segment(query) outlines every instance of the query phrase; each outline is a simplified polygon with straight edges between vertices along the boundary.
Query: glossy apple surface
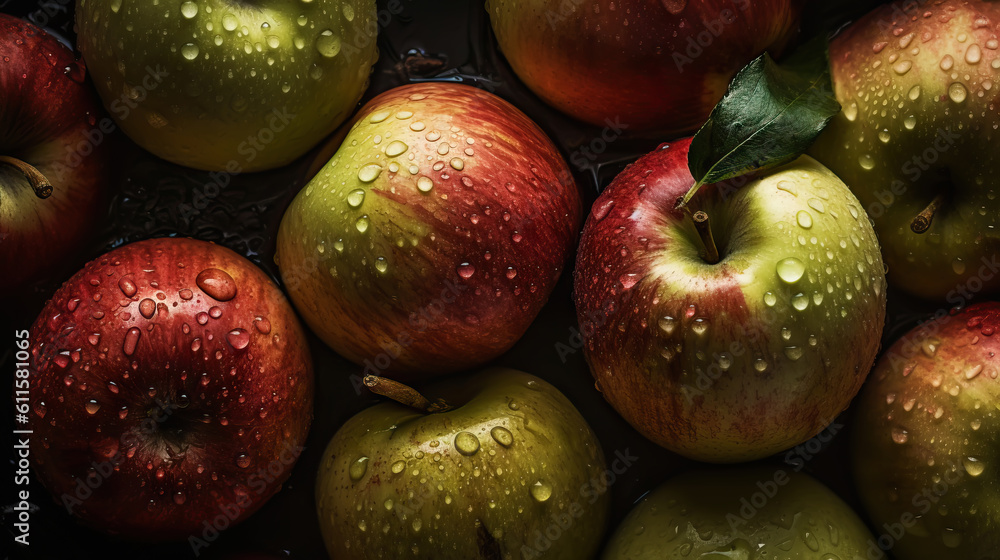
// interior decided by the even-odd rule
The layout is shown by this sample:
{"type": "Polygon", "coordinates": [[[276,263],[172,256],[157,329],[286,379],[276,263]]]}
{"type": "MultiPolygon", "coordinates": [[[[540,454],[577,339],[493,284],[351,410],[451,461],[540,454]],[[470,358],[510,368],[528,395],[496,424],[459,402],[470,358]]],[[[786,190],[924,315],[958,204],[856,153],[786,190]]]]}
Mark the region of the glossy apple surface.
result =
{"type": "Polygon", "coordinates": [[[278,235],[276,259],[291,298],[311,328],[338,353],[369,368],[373,374],[427,375],[469,368],[498,356],[520,338],[548,298],[574,245],[581,213],[581,201],[570,172],[554,145],[528,117],[500,98],[468,86],[428,82],[388,90],[362,108],[337,153],[295,198],[283,217],[278,235]]]}
{"type": "Polygon", "coordinates": [[[789,560],[811,558],[826,560],[865,558],[872,537],[858,515],[832,491],[805,474],[763,467],[690,472],[675,477],[646,496],[624,519],[602,555],[602,560],[659,560],[667,558],[695,558],[709,560],[747,559],[789,560]]]}
{"type": "Polygon", "coordinates": [[[76,15],[79,45],[105,106],[128,136],[143,148],[164,159],[193,168],[239,173],[280,167],[305,153],[349,117],[368,84],[370,69],[376,58],[376,8],[374,0],[317,0],[313,2],[258,2],[248,5],[221,0],[166,0],[156,3],[109,0],[77,0],[76,15]]]}
{"type": "Polygon", "coordinates": [[[947,0],[918,6],[884,5],[848,28],[830,44],[830,55],[836,96],[843,107],[811,150],[813,155],[837,174],[850,186],[874,221],[882,246],[890,283],[914,295],[958,305],[967,302],[973,294],[995,293],[1000,286],[996,257],[1000,247],[1000,204],[997,200],[1000,170],[990,147],[997,139],[1000,120],[995,109],[999,89],[994,87],[1000,60],[996,30],[990,22],[1000,20],[1000,5],[982,1],[947,0]],[[940,194],[942,203],[927,231],[920,234],[912,232],[910,222],[940,194]]]}
{"type": "Polygon", "coordinates": [[[704,186],[688,207],[707,212],[722,260],[712,265],[702,257],[703,246],[688,215],[673,206],[694,182],[687,166],[688,139],[652,151],[624,170],[598,198],[584,229],[575,272],[574,290],[586,358],[603,396],[640,432],[658,444],[686,456],[710,462],[738,462],[764,457],[805,441],[835,419],[857,393],[874,361],[885,316],[885,280],[876,237],[857,200],[836,176],[807,155],[740,188],[704,186]]]}
{"type": "Polygon", "coordinates": [[[228,517],[227,526],[243,520],[276,493],[297,459],[312,416],[312,366],[303,333],[286,298],[260,269],[230,250],[205,242],[187,239],[166,238],[130,243],[94,260],[64,284],[48,303],[31,329],[31,415],[33,469],[55,499],[89,526],[123,537],[150,540],[198,538],[219,514],[228,517]]]}
{"type": "Polygon", "coordinates": [[[857,404],[857,428],[854,435],[854,470],[860,494],[879,535],[878,545],[890,548],[899,560],[950,558],[993,559],[1000,545],[1000,497],[996,467],[998,460],[996,438],[1000,430],[1000,386],[998,382],[1000,339],[993,335],[1000,329],[1000,304],[986,301],[954,314],[942,314],[900,338],[880,359],[857,404]]]}
{"type": "Polygon", "coordinates": [[[0,157],[14,158],[35,168],[51,186],[51,196],[40,198],[23,171],[9,164],[0,163],[0,270],[0,289],[18,287],[53,269],[80,249],[100,215],[108,192],[108,137],[98,126],[103,116],[98,98],[83,79],[84,73],[73,53],[55,38],[31,24],[4,14],[0,16],[0,157]]]}
{"type": "Polygon", "coordinates": [[[581,3],[562,0],[489,0],[487,7],[501,51],[523,82],[550,105],[578,119],[604,127],[609,122],[624,124],[629,131],[690,132],[701,126],[725,92],[734,73],[763,52],[780,50],[796,29],[801,2],[797,0],[679,0],[656,1],[618,0],[581,3]]]}
{"type": "Polygon", "coordinates": [[[320,525],[330,558],[349,560],[399,556],[424,560],[464,560],[472,558],[541,558],[580,560],[594,557],[603,535],[609,501],[604,457],[596,436],[576,409],[557,389],[539,378],[514,370],[492,369],[461,380],[451,380],[427,390],[428,398],[441,397],[456,408],[445,412],[426,414],[393,402],[376,405],[356,415],[340,428],[325,450],[317,480],[316,500],[320,525]]]}

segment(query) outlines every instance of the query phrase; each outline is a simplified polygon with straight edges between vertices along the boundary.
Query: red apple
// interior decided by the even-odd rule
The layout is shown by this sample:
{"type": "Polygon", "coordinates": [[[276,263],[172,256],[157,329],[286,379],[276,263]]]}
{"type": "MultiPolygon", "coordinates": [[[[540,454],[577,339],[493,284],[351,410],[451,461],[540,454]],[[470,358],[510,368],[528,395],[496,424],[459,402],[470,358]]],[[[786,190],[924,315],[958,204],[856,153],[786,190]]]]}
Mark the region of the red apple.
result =
{"type": "Polygon", "coordinates": [[[129,538],[156,540],[198,537],[245,519],[279,490],[298,456],[312,416],[313,381],[311,361],[302,330],[286,298],[258,267],[228,249],[197,240],[166,238],[139,242],[121,247],[91,262],[58,290],[32,327],[31,397],[34,470],[59,503],[92,527],[129,538]]]}
{"type": "Polygon", "coordinates": [[[797,445],[818,433],[849,405],[875,360],[885,315],[885,277],[875,234],[858,201],[834,174],[807,156],[766,172],[739,189],[703,187],[688,206],[710,216],[711,243],[702,242],[691,217],[674,204],[694,182],[686,161],[690,140],[684,139],[646,155],[620,173],[597,200],[583,232],[576,267],[574,288],[586,359],[606,399],[642,434],[670,450],[701,461],[738,462],[761,458],[797,445]]]}
{"type": "Polygon", "coordinates": [[[78,250],[101,212],[108,186],[108,132],[115,126],[102,113],[99,100],[83,79],[85,72],[70,50],[55,38],[29,23],[0,13],[0,175],[0,271],[0,289],[15,287],[35,278],[78,250]]]}
{"type": "Polygon", "coordinates": [[[737,71],[765,50],[780,49],[796,29],[801,0],[688,0],[584,2],[569,0],[488,0],[487,6],[500,48],[521,80],[547,103],[580,120],[599,125],[614,123],[631,131],[650,130],[671,133],[694,131],[706,120],[737,71]]]}
{"type": "Polygon", "coordinates": [[[439,83],[407,85],[381,94],[362,108],[338,151],[292,202],[281,221],[276,256],[289,295],[311,328],[333,349],[375,374],[440,373],[470,368],[500,355],[520,338],[548,298],[573,247],[581,217],[581,201],[570,172],[555,146],[529,118],[501,98],[468,86],[439,83]]]}
{"type": "MultiPolygon", "coordinates": [[[[1000,432],[1000,382],[997,378],[1000,367],[1000,302],[984,302],[950,314],[942,312],[905,335],[883,354],[858,400],[853,462],[858,488],[878,534],[874,542],[883,550],[891,549],[899,560],[922,560],[950,558],[976,560],[995,558],[1000,546],[1000,481],[997,437],[1000,432]]],[[[868,558],[878,552],[874,544],[868,558]]]]}

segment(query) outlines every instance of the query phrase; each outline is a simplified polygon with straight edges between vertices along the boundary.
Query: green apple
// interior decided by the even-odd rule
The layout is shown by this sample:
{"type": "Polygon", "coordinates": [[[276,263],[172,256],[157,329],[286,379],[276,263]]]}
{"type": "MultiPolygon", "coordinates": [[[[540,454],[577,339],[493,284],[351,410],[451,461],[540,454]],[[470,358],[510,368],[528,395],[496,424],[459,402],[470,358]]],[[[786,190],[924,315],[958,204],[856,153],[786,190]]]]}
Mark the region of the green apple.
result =
{"type": "Polygon", "coordinates": [[[319,142],[349,116],[367,86],[370,69],[377,56],[375,41],[377,29],[375,0],[320,0],[299,2],[260,0],[237,2],[226,0],[166,0],[155,2],[124,0],[77,0],[76,18],[80,49],[103,102],[124,132],[143,148],[166,160],[190,167],[236,173],[273,168],[289,163],[319,142]]]}
{"type": "Polygon", "coordinates": [[[831,43],[830,54],[836,97],[843,107],[810,151],[846,182],[855,193],[874,222],[882,246],[890,283],[912,294],[957,305],[979,293],[988,294],[1000,291],[1000,275],[996,274],[996,256],[1000,249],[1000,202],[996,201],[1000,182],[1000,168],[992,146],[997,137],[998,117],[994,87],[1000,62],[996,29],[987,23],[1000,20],[1000,4],[982,1],[947,0],[933,3],[885,4],[851,26],[831,43]]]}
{"type": "Polygon", "coordinates": [[[430,414],[393,402],[376,405],[354,416],[338,430],[326,449],[317,478],[316,500],[320,525],[330,557],[340,560],[364,560],[386,557],[445,560],[536,558],[582,560],[595,556],[604,531],[609,501],[606,485],[602,483],[605,463],[601,447],[586,421],[557,389],[535,376],[513,370],[491,369],[463,380],[442,384],[428,393],[443,398],[456,408],[430,414]]]}
{"type": "Polygon", "coordinates": [[[874,362],[885,317],[885,279],[876,236],[858,201],[835,175],[806,155],[738,187],[731,183],[701,189],[689,206],[706,214],[714,242],[701,240],[691,217],[674,203],[695,183],[687,166],[689,139],[665,145],[626,168],[598,198],[584,229],[575,272],[575,295],[587,361],[601,391],[620,414],[649,439],[682,455],[710,462],[737,462],[761,458],[799,444],[817,434],[850,404],[874,362]],[[709,244],[719,256],[709,258],[709,244]]]}
{"type": "Polygon", "coordinates": [[[688,558],[702,560],[858,560],[864,558],[877,560],[883,556],[866,557],[872,536],[854,511],[829,489],[805,474],[764,467],[745,468],[691,472],[675,477],[646,496],[621,523],[604,552],[601,560],[656,560],[688,558]]]}
{"type": "Polygon", "coordinates": [[[1000,303],[986,301],[954,314],[943,313],[905,335],[883,355],[857,402],[857,426],[854,442],[854,470],[859,492],[879,534],[877,542],[880,549],[892,549],[898,560],[924,560],[950,558],[977,560],[995,558],[1000,546],[1000,476],[997,437],[1000,432],[1000,385],[997,378],[1000,337],[994,335],[1000,328],[1000,303]]]}

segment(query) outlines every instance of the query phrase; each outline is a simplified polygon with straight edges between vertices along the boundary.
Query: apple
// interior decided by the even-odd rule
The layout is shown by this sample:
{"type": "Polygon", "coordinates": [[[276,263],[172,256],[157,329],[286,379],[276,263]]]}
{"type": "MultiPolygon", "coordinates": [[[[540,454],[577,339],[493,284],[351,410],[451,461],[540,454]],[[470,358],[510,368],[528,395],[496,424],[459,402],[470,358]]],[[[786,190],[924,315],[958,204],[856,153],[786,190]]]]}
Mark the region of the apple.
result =
{"type": "Polygon", "coordinates": [[[193,168],[237,173],[269,169],[288,164],[319,142],[349,116],[367,86],[371,66],[377,58],[375,37],[377,29],[375,0],[319,0],[307,2],[262,1],[247,5],[221,0],[169,0],[155,3],[114,0],[77,0],[76,13],[78,42],[103,102],[126,134],[143,148],[164,159],[193,168]]]}
{"type": "Polygon", "coordinates": [[[529,118],[499,97],[462,84],[424,83],[394,88],[373,99],[360,111],[336,154],[294,199],[281,220],[275,257],[290,297],[310,327],[340,355],[365,366],[368,374],[422,375],[467,369],[484,363],[506,351],[521,337],[549,296],[575,243],[582,210],[580,197],[568,167],[553,144],[529,118]]]}
{"type": "Polygon", "coordinates": [[[835,175],[806,155],[736,189],[734,183],[702,188],[688,206],[708,216],[708,243],[702,241],[691,218],[674,204],[694,183],[687,164],[689,138],[662,146],[625,169],[598,198],[584,228],[574,277],[575,300],[590,370],[608,402],[644,436],[674,452],[706,462],[741,462],[764,457],[808,440],[842,412],[859,389],[875,359],[885,315],[885,279],[876,236],[857,200],[835,175]],[[709,246],[718,254],[710,259],[709,246]]]}
{"type": "Polygon", "coordinates": [[[690,132],[702,125],[725,92],[735,73],[765,50],[779,51],[797,29],[801,0],[665,0],[661,2],[642,2],[635,0],[594,3],[560,0],[489,0],[486,7],[501,50],[517,75],[535,94],[557,109],[583,121],[601,126],[612,123],[631,132],[655,131],[667,134],[690,132]]]}
{"type": "Polygon", "coordinates": [[[871,541],[871,534],[856,513],[829,489],[805,474],[761,467],[688,472],[673,478],[643,498],[620,524],[602,555],[602,560],[655,560],[686,557],[704,559],[760,559],[784,560],[811,558],[827,560],[871,558],[877,560],[883,556],[865,556],[871,541]]]}
{"type": "Polygon", "coordinates": [[[1000,290],[995,256],[1000,249],[1000,203],[996,201],[1000,172],[989,147],[997,133],[995,74],[1000,62],[996,31],[987,22],[1000,20],[1000,5],[991,2],[946,0],[941,2],[888,4],[876,9],[844,31],[829,47],[835,93],[843,108],[810,151],[849,185],[873,220],[882,246],[890,283],[914,295],[958,305],[976,293],[991,294],[1000,290]]]}
{"type": "Polygon", "coordinates": [[[87,264],[55,293],[31,328],[30,379],[17,379],[15,397],[30,396],[33,470],[58,502],[91,527],[126,538],[150,540],[191,539],[196,551],[210,524],[216,531],[244,520],[280,489],[300,452],[312,416],[313,372],[304,334],[287,299],[259,268],[228,249],[192,239],[162,238],[122,246],[87,264]]]}
{"type": "Polygon", "coordinates": [[[514,370],[494,368],[465,378],[444,382],[428,390],[427,394],[443,398],[448,404],[423,402],[419,409],[394,402],[381,403],[356,414],[339,429],[326,447],[317,477],[316,502],[321,531],[330,557],[340,560],[358,560],[392,556],[430,560],[534,558],[584,560],[596,555],[604,531],[610,497],[603,476],[606,468],[601,446],[587,422],[557,389],[537,377],[514,370]]]}
{"type": "Polygon", "coordinates": [[[16,288],[49,272],[72,257],[86,241],[100,215],[109,189],[107,136],[99,128],[98,119],[103,118],[99,100],[82,78],[83,72],[71,51],[57,39],[31,24],[8,15],[0,14],[0,123],[0,270],[0,290],[16,288]]]}
{"type": "Polygon", "coordinates": [[[853,460],[858,489],[878,533],[878,547],[892,550],[899,560],[958,558],[974,560],[993,559],[1000,548],[1000,497],[998,484],[996,435],[1000,432],[1000,387],[998,383],[1000,337],[993,336],[1000,328],[1000,302],[984,302],[950,314],[943,312],[905,335],[881,357],[858,401],[855,434],[853,460]]]}

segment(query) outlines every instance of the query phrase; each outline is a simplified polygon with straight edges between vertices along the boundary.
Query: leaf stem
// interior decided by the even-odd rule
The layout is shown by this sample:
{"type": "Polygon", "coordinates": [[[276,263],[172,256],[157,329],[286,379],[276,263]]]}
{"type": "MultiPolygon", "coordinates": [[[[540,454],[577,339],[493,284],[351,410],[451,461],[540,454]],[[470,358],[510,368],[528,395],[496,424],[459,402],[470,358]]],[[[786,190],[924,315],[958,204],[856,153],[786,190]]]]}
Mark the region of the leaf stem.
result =
{"type": "Polygon", "coordinates": [[[925,233],[929,228],[937,211],[939,210],[945,199],[945,194],[938,194],[911,222],[910,227],[913,232],[919,234],[925,233]]]}
{"type": "Polygon", "coordinates": [[[374,375],[365,375],[363,382],[372,392],[394,400],[406,406],[430,413],[447,411],[452,407],[442,400],[433,403],[423,395],[411,387],[394,380],[374,375]]]}
{"type": "Polygon", "coordinates": [[[52,194],[53,188],[45,176],[33,166],[19,159],[8,156],[0,155],[0,164],[4,164],[15,168],[21,172],[29,182],[37,197],[41,199],[47,198],[52,194]]]}
{"type": "Polygon", "coordinates": [[[694,184],[685,194],[685,195],[678,200],[675,205],[675,209],[684,208],[690,201],[695,195],[702,185],[706,184],[698,179],[694,184]]]}
{"type": "Polygon", "coordinates": [[[707,213],[703,211],[697,211],[691,216],[692,220],[704,246],[705,252],[703,259],[710,264],[715,264],[719,262],[720,256],[711,230],[709,217],[707,213]]]}

